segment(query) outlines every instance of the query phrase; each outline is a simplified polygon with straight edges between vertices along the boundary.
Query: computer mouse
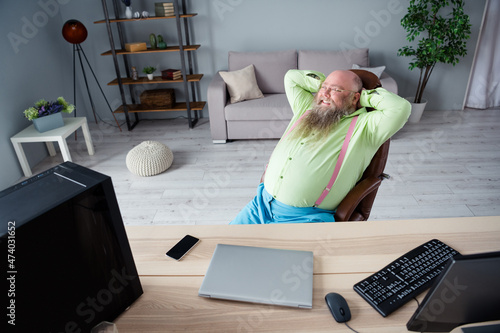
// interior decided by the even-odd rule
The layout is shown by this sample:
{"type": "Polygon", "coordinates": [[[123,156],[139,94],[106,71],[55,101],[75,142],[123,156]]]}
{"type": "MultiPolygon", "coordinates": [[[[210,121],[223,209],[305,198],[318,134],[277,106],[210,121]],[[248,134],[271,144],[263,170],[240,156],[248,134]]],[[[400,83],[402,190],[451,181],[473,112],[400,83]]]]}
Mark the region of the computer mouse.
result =
{"type": "Polygon", "coordinates": [[[325,296],[325,300],[335,320],[340,323],[346,322],[351,319],[351,313],[348,305],[344,297],[337,293],[329,293],[325,296]]]}

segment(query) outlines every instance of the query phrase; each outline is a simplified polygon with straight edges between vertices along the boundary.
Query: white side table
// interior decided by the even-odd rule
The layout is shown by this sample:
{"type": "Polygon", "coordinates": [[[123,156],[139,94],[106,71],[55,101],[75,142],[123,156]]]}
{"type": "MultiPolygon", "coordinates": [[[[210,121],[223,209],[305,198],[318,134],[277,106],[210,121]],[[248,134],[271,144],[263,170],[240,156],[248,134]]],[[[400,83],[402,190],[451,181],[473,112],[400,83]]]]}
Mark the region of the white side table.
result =
{"type": "Polygon", "coordinates": [[[12,137],[11,140],[25,176],[28,177],[32,175],[32,173],[22,146],[22,143],[33,142],[45,142],[50,156],[55,156],[56,152],[53,144],[54,140],[58,142],[64,161],[72,161],[70,153],[66,142],[66,138],[80,127],[82,128],[83,133],[89,155],[94,155],[94,149],[86,118],[87,117],[66,117],[68,118],[63,118],[65,125],[55,129],[41,133],[36,130],[33,124],[12,137]]]}

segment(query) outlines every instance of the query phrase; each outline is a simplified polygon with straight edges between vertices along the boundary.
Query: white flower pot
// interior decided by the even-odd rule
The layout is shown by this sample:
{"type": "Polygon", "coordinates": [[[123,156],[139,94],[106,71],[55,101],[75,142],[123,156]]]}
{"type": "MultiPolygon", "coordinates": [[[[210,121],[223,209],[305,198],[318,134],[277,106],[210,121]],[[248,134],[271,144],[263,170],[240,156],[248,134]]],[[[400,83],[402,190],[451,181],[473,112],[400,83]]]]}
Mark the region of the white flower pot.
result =
{"type": "Polygon", "coordinates": [[[409,123],[418,123],[420,120],[427,103],[427,100],[422,98],[422,102],[420,103],[414,103],[414,97],[405,97],[405,99],[409,101],[411,104],[411,112],[410,116],[408,120],[409,123]]]}
{"type": "Polygon", "coordinates": [[[149,80],[153,80],[153,74],[147,74],[147,76],[149,80]]]}

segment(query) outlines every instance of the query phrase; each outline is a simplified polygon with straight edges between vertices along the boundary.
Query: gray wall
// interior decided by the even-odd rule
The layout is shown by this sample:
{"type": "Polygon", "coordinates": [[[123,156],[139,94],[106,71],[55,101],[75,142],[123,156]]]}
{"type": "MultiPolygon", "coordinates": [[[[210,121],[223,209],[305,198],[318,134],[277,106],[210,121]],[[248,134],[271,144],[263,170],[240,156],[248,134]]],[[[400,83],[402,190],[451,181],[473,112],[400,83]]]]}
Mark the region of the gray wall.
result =
{"type": "MultiPolygon", "coordinates": [[[[68,96],[70,91],[65,88],[71,84],[71,56],[70,52],[66,52],[67,44],[62,44],[61,29],[63,22],[59,11],[56,6],[49,14],[40,7],[35,0],[30,1],[3,1],[0,13],[0,23],[1,39],[0,58],[2,63],[0,67],[1,78],[0,85],[1,118],[0,125],[0,153],[1,159],[0,188],[7,187],[15,182],[23,175],[10,140],[12,136],[30,124],[24,117],[23,110],[30,106],[36,101],[42,98],[53,99],[63,95],[68,96]]],[[[35,164],[48,154],[43,144],[34,143],[24,145],[26,154],[30,163],[35,164]]]]}
{"type": "MultiPolygon", "coordinates": [[[[296,0],[187,0],[189,11],[199,13],[190,22],[193,42],[203,46],[194,54],[197,64],[196,71],[205,74],[200,86],[202,99],[206,101],[206,88],[217,70],[227,69],[227,51],[267,51],[297,49],[336,50],[358,47],[370,49],[371,66],[386,65],[388,73],[397,79],[401,96],[413,96],[419,72],[407,70],[410,59],[397,57],[397,49],[406,44],[405,33],[399,24],[409,0],[350,1],[330,0],[312,0],[307,2],[296,0]]],[[[81,44],[112,107],[120,104],[119,88],[106,85],[115,77],[112,58],[99,55],[110,48],[105,25],[92,23],[103,18],[101,0],[24,0],[20,1],[3,1],[0,16],[0,27],[2,32],[0,97],[2,120],[0,124],[0,153],[1,159],[0,189],[10,186],[23,176],[9,138],[30,124],[22,115],[22,111],[40,98],[54,99],[59,96],[64,96],[73,103],[72,62],[72,46],[62,38],[61,30],[65,21],[76,18],[86,26],[89,34],[87,40],[81,44]]],[[[469,54],[456,66],[438,64],[428,85],[425,96],[429,101],[428,110],[461,109],[484,7],[485,0],[466,1],[466,12],[470,15],[474,33],[469,43],[469,54]]],[[[129,41],[147,41],[150,33],[162,34],[168,43],[176,44],[175,21],[158,20],[145,22],[131,22],[123,25],[129,41]]],[[[147,65],[154,65],[160,68],[179,67],[178,54],[130,55],[131,64],[139,69],[147,65]]],[[[77,73],[77,113],[94,120],[78,68],[77,73]]],[[[99,117],[112,120],[110,112],[90,72],[86,70],[99,117]]],[[[34,165],[48,155],[43,144],[28,144],[25,149],[30,163],[34,165]]],[[[133,10],[154,12],[153,5],[155,1],[132,0],[133,10]]],[[[183,116],[185,113],[149,114],[148,117],[162,117],[183,116]]],[[[119,1],[120,11],[125,9],[119,1]]],[[[205,108],[203,116],[209,116],[205,108]]],[[[147,89],[156,88],[149,85],[147,89]]]]}

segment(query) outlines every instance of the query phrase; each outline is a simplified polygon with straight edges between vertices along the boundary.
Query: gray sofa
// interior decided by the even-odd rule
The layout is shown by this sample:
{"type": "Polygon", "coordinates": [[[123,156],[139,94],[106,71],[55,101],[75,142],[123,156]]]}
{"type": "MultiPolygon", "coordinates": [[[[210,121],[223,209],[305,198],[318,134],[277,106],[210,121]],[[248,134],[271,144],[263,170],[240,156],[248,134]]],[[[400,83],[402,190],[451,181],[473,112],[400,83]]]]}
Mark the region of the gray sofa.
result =
{"type": "MultiPolygon", "coordinates": [[[[234,103],[230,102],[229,95],[226,84],[218,72],[209,84],[207,95],[208,107],[212,139],[214,143],[224,143],[228,140],[243,139],[255,139],[280,138],[292,117],[292,112],[285,94],[283,80],[286,73],[290,69],[313,70],[328,74],[335,70],[344,69],[351,69],[354,63],[362,67],[370,67],[368,49],[355,49],[343,51],[326,51],[292,50],[272,52],[229,52],[228,59],[228,72],[242,69],[249,65],[254,65],[257,84],[265,97],[234,103]]],[[[397,94],[397,85],[394,79],[384,71],[379,78],[384,88],[397,94]]]]}

